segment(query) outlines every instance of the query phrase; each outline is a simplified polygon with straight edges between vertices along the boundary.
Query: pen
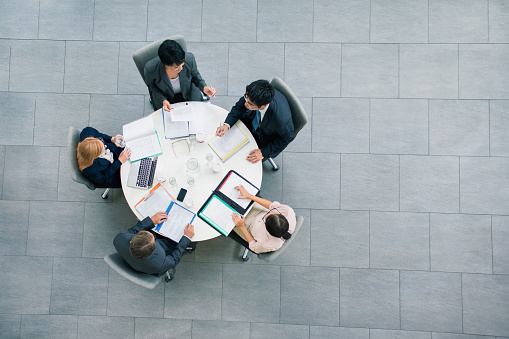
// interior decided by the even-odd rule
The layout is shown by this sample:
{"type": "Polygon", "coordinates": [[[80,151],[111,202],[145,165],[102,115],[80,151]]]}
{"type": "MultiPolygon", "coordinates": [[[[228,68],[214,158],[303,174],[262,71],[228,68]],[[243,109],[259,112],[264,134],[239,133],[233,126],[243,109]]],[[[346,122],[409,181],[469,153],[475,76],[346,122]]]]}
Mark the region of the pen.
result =
{"type": "Polygon", "coordinates": [[[219,136],[222,136],[223,135],[221,127],[224,126],[224,123],[220,123],[219,128],[220,129],[219,136]]]}

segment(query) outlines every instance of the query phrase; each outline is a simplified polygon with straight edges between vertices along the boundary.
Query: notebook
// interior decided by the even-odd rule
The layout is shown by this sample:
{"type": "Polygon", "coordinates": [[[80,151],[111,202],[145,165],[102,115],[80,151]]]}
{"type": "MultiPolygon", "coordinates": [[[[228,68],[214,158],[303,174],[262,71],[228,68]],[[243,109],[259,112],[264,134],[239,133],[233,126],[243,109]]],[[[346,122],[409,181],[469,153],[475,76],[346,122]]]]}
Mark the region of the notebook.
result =
{"type": "Polygon", "coordinates": [[[162,150],[152,117],[149,116],[130,123],[123,126],[123,135],[126,142],[126,147],[130,148],[132,152],[131,154],[130,161],[133,162],[148,157],[161,154],[162,150]]]}

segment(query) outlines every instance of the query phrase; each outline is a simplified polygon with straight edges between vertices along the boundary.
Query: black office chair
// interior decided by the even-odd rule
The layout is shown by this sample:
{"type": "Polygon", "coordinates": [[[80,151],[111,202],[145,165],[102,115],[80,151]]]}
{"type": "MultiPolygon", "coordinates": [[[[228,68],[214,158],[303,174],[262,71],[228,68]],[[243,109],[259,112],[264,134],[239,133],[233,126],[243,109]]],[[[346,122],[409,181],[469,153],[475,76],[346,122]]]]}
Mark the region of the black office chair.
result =
{"type": "MultiPolygon", "coordinates": [[[[278,77],[274,77],[270,83],[274,88],[283,94],[286,98],[289,104],[292,115],[292,118],[294,126],[294,136],[296,137],[298,133],[307,123],[308,119],[305,111],[302,105],[297,97],[294,93],[283,80],[278,77]]],[[[268,160],[272,166],[274,171],[279,170],[279,167],[270,156],[268,160]]]]}
{"type": "MultiPolygon", "coordinates": [[[[74,181],[83,184],[92,190],[95,190],[96,188],[92,181],[89,180],[79,169],[77,159],[77,146],[80,140],[80,130],[72,126],[70,126],[68,130],[67,149],[68,162],[71,178],[74,181]]],[[[107,188],[101,196],[105,200],[110,192],[110,188],[107,188]]]]}

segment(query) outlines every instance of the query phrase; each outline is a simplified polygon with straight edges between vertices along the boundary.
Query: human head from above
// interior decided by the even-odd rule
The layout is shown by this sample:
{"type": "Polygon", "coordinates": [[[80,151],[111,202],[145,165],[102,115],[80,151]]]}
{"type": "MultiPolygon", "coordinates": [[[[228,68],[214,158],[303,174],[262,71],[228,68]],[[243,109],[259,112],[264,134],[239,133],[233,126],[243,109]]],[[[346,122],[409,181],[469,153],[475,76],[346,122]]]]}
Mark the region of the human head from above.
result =
{"type": "Polygon", "coordinates": [[[130,252],[133,257],[139,259],[144,259],[150,256],[154,251],[156,247],[155,240],[154,236],[150,232],[146,231],[140,231],[131,239],[130,244],[130,252]]]}
{"type": "Polygon", "coordinates": [[[292,235],[288,232],[289,228],[289,223],[285,216],[280,213],[277,209],[272,209],[262,219],[265,223],[266,228],[270,235],[277,238],[282,238],[287,241],[292,235]]]}
{"type": "Polygon", "coordinates": [[[246,101],[245,106],[250,110],[262,110],[271,102],[275,95],[275,91],[272,85],[266,80],[257,80],[246,86],[246,91],[244,97],[246,101]]]}
{"type": "Polygon", "coordinates": [[[78,143],[77,150],[77,154],[78,166],[81,171],[86,168],[92,165],[93,161],[102,154],[105,150],[105,143],[97,138],[91,137],[87,137],[82,141],[78,143]]]}
{"type": "Polygon", "coordinates": [[[177,72],[177,73],[181,71],[185,60],[185,53],[181,46],[176,41],[172,40],[165,40],[160,46],[158,50],[158,55],[161,61],[165,67],[168,67],[177,72]]]}

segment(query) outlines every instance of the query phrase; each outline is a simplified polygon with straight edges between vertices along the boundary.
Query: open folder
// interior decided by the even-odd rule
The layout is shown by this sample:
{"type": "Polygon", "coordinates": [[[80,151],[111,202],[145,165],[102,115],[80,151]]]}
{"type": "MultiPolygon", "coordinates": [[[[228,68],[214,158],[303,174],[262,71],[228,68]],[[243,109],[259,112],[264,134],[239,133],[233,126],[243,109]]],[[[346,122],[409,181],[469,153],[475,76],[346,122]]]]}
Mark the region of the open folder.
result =
{"type": "Polygon", "coordinates": [[[138,160],[156,155],[161,154],[162,150],[152,117],[149,116],[130,123],[123,126],[123,135],[126,142],[126,147],[130,148],[132,152],[131,154],[130,161],[133,162],[138,160]]]}
{"type": "Polygon", "coordinates": [[[234,187],[241,185],[251,194],[256,195],[259,193],[259,189],[254,185],[235,171],[231,169],[217,187],[198,211],[198,217],[214,228],[223,235],[227,236],[235,226],[232,219],[232,214],[236,213],[240,215],[245,215],[251,208],[253,201],[249,199],[239,199],[239,193],[234,187]]]}
{"type": "Polygon", "coordinates": [[[167,220],[153,228],[153,231],[174,241],[178,243],[184,234],[184,230],[188,223],[193,223],[196,214],[182,206],[172,201],[166,210],[168,216],[167,220]]]}
{"type": "Polygon", "coordinates": [[[217,136],[210,140],[208,144],[223,162],[227,160],[231,156],[241,148],[248,143],[249,143],[249,139],[245,133],[235,124],[221,137],[217,136]]]}

